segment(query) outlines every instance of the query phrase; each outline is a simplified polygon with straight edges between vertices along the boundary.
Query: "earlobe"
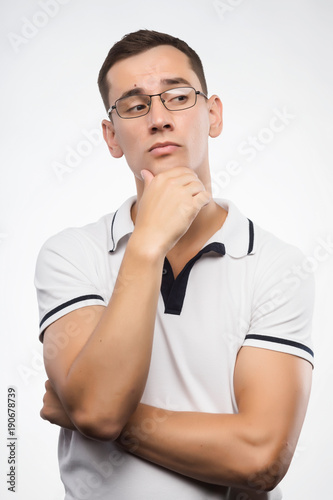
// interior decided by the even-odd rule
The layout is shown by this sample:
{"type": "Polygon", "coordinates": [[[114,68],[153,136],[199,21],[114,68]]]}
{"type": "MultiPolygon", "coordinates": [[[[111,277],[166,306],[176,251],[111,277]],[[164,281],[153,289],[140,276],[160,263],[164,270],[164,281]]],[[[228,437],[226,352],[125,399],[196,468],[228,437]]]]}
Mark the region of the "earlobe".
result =
{"type": "Polygon", "coordinates": [[[210,98],[209,118],[210,122],[209,136],[213,138],[217,137],[221,134],[223,126],[223,106],[221,101],[218,96],[215,95],[210,98]]]}
{"type": "Polygon", "coordinates": [[[123,152],[117,141],[113,124],[109,121],[107,120],[103,120],[102,122],[103,136],[106,143],[111,154],[114,158],[120,158],[123,156],[123,152]]]}

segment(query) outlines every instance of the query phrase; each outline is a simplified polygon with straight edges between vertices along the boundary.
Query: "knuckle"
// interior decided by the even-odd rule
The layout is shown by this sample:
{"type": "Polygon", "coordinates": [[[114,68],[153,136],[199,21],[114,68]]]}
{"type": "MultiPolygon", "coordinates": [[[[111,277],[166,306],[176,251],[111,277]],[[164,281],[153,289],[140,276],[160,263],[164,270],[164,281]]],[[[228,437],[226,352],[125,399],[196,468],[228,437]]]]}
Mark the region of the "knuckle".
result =
{"type": "Polygon", "coordinates": [[[168,184],[173,187],[177,185],[178,184],[177,179],[178,178],[173,177],[168,179],[168,184]]]}

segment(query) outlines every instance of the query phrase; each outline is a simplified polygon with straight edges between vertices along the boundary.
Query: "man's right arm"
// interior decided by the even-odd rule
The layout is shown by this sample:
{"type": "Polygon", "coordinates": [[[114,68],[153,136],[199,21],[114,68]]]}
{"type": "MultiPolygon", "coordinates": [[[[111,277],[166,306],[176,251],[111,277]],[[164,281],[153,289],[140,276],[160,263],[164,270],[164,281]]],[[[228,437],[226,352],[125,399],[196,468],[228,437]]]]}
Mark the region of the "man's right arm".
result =
{"type": "Polygon", "coordinates": [[[116,439],[141,398],[148,374],[152,347],[155,319],[165,255],[185,232],[199,211],[209,200],[209,196],[195,174],[190,169],[179,167],[154,177],[148,171],[144,193],[139,204],[134,231],[129,239],[112,296],[107,307],[89,306],[72,312],[57,320],[44,331],[44,356],[46,371],[53,388],[71,420],[79,431],[89,437],[97,439],[116,439]],[[60,340],[65,334],[66,340],[62,349],[60,340]]]}
{"type": "Polygon", "coordinates": [[[128,244],[112,297],[107,307],[91,306],[71,312],[56,321],[47,328],[44,335],[44,356],[46,372],[67,413],[75,425],[83,434],[98,439],[115,439],[139,401],[143,392],[149,368],[153,331],[163,263],[163,259],[148,257],[137,252],[133,239],[128,244]],[[70,330],[75,333],[68,337],[67,347],[60,348],[58,339],[70,330]]]}

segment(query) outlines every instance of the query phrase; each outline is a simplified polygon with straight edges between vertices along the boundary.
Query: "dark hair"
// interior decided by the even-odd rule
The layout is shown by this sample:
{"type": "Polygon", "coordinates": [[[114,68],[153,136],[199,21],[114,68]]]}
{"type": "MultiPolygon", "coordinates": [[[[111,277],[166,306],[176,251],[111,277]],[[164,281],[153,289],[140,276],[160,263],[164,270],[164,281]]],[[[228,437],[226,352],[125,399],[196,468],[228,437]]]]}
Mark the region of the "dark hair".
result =
{"type": "Polygon", "coordinates": [[[202,90],[206,95],[208,92],[207,85],[201,60],[195,51],[185,42],[168,34],[158,32],[144,29],[126,35],[119,41],[114,44],[110,50],[100,70],[98,78],[98,85],[106,109],[108,110],[110,104],[108,101],[109,88],[106,77],[109,70],[116,62],[144,52],[152,48],[162,45],[170,45],[181,51],[188,56],[191,67],[198,77],[202,86],[202,90]]]}

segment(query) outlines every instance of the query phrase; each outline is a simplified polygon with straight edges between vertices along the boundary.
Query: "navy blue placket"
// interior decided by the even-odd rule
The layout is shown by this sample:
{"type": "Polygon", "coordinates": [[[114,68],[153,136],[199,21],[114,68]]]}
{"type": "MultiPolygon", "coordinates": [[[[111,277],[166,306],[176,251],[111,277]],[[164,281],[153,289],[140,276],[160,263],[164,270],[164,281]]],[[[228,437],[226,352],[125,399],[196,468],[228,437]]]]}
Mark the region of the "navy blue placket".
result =
{"type": "Polygon", "coordinates": [[[210,252],[214,252],[220,256],[225,256],[225,248],[223,244],[218,242],[214,242],[209,244],[198,252],[184,267],[175,280],[174,277],[171,265],[167,258],[165,256],[161,287],[161,291],[165,307],[165,313],[171,314],[180,315],[183,305],[185,297],[188,280],[191,270],[196,261],[200,259],[203,254],[210,252]]]}

